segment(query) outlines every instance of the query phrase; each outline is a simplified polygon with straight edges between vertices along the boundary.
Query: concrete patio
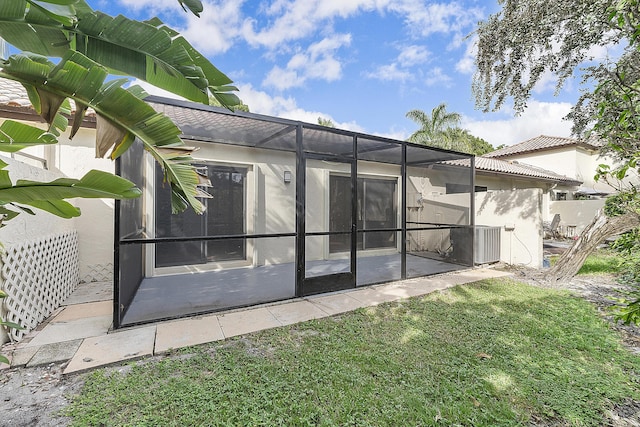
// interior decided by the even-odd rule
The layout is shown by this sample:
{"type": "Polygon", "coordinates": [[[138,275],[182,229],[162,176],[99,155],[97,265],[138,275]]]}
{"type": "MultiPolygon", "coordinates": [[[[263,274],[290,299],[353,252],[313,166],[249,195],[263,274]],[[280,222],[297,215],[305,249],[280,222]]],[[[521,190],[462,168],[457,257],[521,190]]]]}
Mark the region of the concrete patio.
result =
{"type": "Polygon", "coordinates": [[[485,279],[505,276],[510,274],[489,268],[481,268],[407,280],[290,300],[247,308],[123,329],[111,331],[112,309],[111,284],[106,282],[83,285],[46,321],[17,344],[3,349],[3,353],[10,358],[12,367],[31,366],[68,362],[64,370],[65,375],[120,362],[165,353],[172,349],[192,346],[258,331],[331,316],[386,302],[418,296],[455,286],[485,279]]]}

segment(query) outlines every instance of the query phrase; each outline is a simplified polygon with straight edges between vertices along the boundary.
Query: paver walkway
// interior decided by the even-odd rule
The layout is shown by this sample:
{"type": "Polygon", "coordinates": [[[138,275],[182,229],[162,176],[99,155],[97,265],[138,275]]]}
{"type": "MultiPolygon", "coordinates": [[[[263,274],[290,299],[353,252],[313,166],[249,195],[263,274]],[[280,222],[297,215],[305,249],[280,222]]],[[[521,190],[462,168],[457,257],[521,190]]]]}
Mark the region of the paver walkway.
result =
{"type": "Polygon", "coordinates": [[[438,290],[484,279],[505,276],[510,274],[488,268],[482,268],[407,280],[302,298],[254,307],[183,319],[156,323],[146,326],[110,331],[112,316],[112,302],[109,294],[98,288],[83,287],[79,295],[74,293],[61,309],[57,310],[51,318],[19,343],[11,355],[12,366],[32,366],[69,361],[63,373],[68,374],[132,359],[165,353],[169,350],[201,344],[262,330],[330,316],[377,304],[426,294],[438,290]]]}

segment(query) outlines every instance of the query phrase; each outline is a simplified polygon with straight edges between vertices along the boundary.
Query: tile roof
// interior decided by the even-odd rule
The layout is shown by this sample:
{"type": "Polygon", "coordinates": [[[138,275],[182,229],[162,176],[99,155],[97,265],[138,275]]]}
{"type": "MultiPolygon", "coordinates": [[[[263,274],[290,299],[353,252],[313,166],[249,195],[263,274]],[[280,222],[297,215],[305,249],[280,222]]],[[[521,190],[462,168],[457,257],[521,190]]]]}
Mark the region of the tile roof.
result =
{"type": "Polygon", "coordinates": [[[579,146],[593,150],[597,150],[603,145],[600,140],[593,138],[586,140],[581,140],[574,138],[557,137],[542,135],[514,145],[503,148],[484,155],[484,157],[489,157],[498,158],[544,150],[552,149],[562,147],[579,146]]]}
{"type": "Polygon", "coordinates": [[[5,105],[19,107],[32,107],[25,88],[19,82],[7,79],[0,78],[0,105],[5,105]]]}
{"type": "MultiPolygon", "coordinates": [[[[19,107],[32,109],[31,103],[28,97],[26,89],[18,82],[10,79],[0,78],[0,106],[19,107]]],[[[95,111],[91,108],[89,108],[84,116],[89,117],[95,116],[95,111]]],[[[75,111],[75,104],[73,100],[70,100],[72,111],[75,111]]]]}
{"type": "MultiPolygon", "coordinates": [[[[547,170],[533,166],[517,162],[511,162],[493,158],[489,158],[485,156],[477,156],[475,159],[476,172],[491,174],[502,174],[542,180],[560,183],[567,185],[581,185],[581,181],[547,170]]],[[[444,162],[443,163],[460,166],[469,167],[469,159],[463,159],[444,162]]]]}

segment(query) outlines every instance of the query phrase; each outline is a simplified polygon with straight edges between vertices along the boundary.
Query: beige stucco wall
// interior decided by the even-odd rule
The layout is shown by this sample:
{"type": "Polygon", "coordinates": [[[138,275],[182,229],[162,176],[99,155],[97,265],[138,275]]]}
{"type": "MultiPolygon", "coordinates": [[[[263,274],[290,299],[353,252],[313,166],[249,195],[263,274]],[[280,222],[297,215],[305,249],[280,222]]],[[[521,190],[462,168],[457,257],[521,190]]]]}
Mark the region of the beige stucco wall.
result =
{"type": "MultiPolygon", "coordinates": [[[[565,147],[552,150],[535,152],[509,156],[508,161],[516,161],[549,170],[584,182],[581,187],[596,191],[610,193],[615,192],[615,188],[602,181],[596,181],[594,178],[598,165],[603,164],[613,165],[614,163],[610,158],[600,155],[598,151],[588,150],[581,147],[565,147]]],[[[571,197],[572,192],[570,189],[567,194],[571,197]]],[[[565,189],[559,188],[555,191],[564,191],[565,189]]]]}
{"type": "MultiPolygon", "coordinates": [[[[103,280],[112,278],[113,260],[113,200],[107,199],[76,199],[69,201],[81,209],[82,215],[75,219],[67,221],[78,230],[80,276],[81,281],[103,280]]],[[[105,158],[95,159],[95,129],[81,128],[71,141],[68,130],[60,136],[58,144],[49,146],[35,146],[21,151],[39,158],[45,160],[48,168],[56,177],[63,176],[74,178],[80,178],[87,172],[92,169],[114,172],[114,162],[105,158]]],[[[42,162],[27,158],[17,153],[14,157],[21,162],[42,169],[42,162]]],[[[53,215],[41,213],[37,219],[45,224],[50,220],[45,218],[53,215]]],[[[45,128],[45,123],[24,122],[41,128],[45,128]]]]}
{"type": "Polygon", "coordinates": [[[554,201],[550,203],[549,214],[552,219],[555,214],[559,214],[561,219],[560,225],[561,229],[561,233],[566,234],[570,227],[575,227],[574,231],[576,235],[580,235],[584,229],[593,219],[598,211],[604,207],[605,199],[596,199],[592,200],[581,200],[559,201],[554,201]]]}
{"type": "MultiPolygon", "coordinates": [[[[110,199],[76,199],[72,202],[81,209],[81,216],[73,220],[78,233],[80,276],[81,281],[111,280],[113,267],[113,211],[114,201],[110,199]]],[[[100,158],[95,158],[95,129],[81,128],[71,141],[66,133],[60,137],[60,143],[50,148],[47,154],[51,170],[58,171],[69,177],[79,178],[93,169],[114,173],[115,167],[114,162],[108,159],[100,158]]]]}
{"type": "MultiPolygon", "coordinates": [[[[74,229],[74,225],[73,221],[60,218],[34,209],[38,213],[35,215],[31,215],[24,213],[19,215],[7,223],[4,227],[0,229],[0,241],[3,245],[8,246],[30,240],[38,239],[45,236],[58,234],[74,229]]],[[[4,162],[8,163],[7,169],[13,182],[19,179],[25,179],[41,181],[51,181],[61,177],[61,174],[26,164],[4,156],[0,156],[4,162]]],[[[8,338],[4,330],[0,328],[0,343],[6,342],[8,338]]],[[[0,304],[0,318],[5,315],[4,306],[0,304]]],[[[2,288],[2,280],[0,277],[0,288],[2,288]]]]}
{"type": "Polygon", "coordinates": [[[534,188],[530,189],[491,191],[476,194],[476,225],[501,226],[501,261],[512,265],[524,265],[536,268],[541,268],[543,260],[542,208],[543,193],[541,189],[534,188]]]}

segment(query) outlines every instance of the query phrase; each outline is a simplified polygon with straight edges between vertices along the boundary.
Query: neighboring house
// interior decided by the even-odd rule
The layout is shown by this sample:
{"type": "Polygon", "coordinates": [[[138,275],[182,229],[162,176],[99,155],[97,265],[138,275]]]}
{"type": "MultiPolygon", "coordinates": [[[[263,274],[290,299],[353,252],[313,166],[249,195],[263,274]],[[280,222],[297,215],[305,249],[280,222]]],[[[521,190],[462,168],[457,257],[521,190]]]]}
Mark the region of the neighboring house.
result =
{"type": "Polygon", "coordinates": [[[601,156],[600,151],[602,144],[601,140],[591,139],[585,141],[572,138],[556,137],[542,135],[525,141],[484,155],[484,157],[504,160],[513,163],[521,163],[546,169],[582,182],[581,186],[576,189],[562,185],[555,188],[551,194],[552,200],[565,200],[582,199],[586,197],[592,197],[605,196],[616,191],[604,181],[595,181],[594,177],[599,164],[610,163],[610,160],[601,156]]]}
{"type": "MultiPolygon", "coordinates": [[[[603,180],[596,181],[594,177],[599,164],[614,166],[613,160],[600,154],[603,141],[593,138],[586,140],[542,135],[528,140],[484,155],[484,157],[503,160],[514,164],[529,165],[546,169],[582,182],[579,187],[565,183],[560,183],[551,189],[545,201],[543,216],[545,221],[551,222],[555,215],[561,215],[561,233],[568,237],[576,237],[591,222],[597,211],[603,207],[606,196],[614,193],[618,190],[603,180]]],[[[637,175],[632,175],[624,181],[636,185],[640,182],[637,175]]]]}

